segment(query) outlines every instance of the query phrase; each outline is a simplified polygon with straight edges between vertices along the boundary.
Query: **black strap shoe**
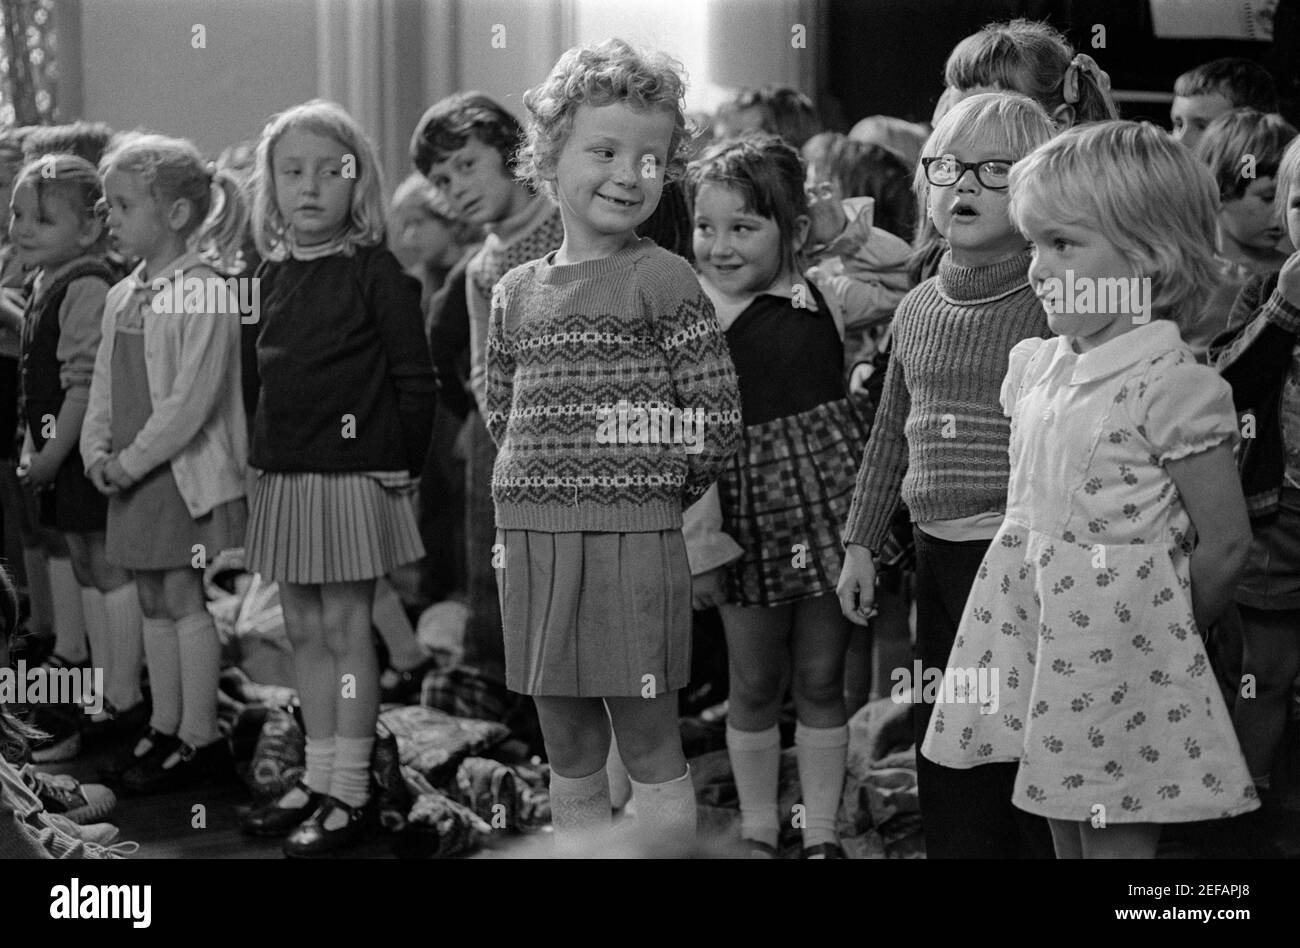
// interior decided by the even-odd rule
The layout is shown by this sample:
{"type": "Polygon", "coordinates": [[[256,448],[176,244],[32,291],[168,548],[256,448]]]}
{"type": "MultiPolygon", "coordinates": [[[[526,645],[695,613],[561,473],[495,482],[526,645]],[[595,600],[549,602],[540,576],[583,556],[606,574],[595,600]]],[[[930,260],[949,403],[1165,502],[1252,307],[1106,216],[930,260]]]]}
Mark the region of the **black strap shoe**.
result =
{"type": "Polygon", "coordinates": [[[297,827],[286,840],[283,849],[285,856],[291,858],[315,858],[346,848],[356,843],[366,829],[368,804],[358,808],[352,807],[329,795],[325,795],[316,811],[297,827]],[[343,824],[333,829],[325,828],[330,816],[336,810],[342,811],[348,819],[343,824]]]}
{"type": "Polygon", "coordinates": [[[316,811],[324,800],[325,795],[310,789],[303,781],[298,780],[292,789],[275,800],[252,809],[244,818],[241,824],[242,831],[250,835],[272,837],[286,836],[316,811]],[[299,806],[285,806],[280,802],[295,789],[306,794],[306,802],[299,806]]]}

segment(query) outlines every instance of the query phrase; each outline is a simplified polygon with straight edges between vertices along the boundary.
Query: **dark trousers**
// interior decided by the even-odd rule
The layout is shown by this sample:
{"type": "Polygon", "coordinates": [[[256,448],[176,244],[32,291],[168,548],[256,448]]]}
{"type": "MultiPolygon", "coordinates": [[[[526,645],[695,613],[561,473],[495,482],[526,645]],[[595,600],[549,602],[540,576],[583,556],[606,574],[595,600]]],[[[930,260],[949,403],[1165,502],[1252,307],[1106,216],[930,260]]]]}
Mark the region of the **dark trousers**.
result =
{"type": "MultiPolygon", "coordinates": [[[[917,752],[918,790],[928,858],[1055,858],[1047,820],[1016,808],[1011,802],[1018,763],[989,763],[967,769],[947,768],[928,760],[919,752],[934,707],[926,702],[912,705],[917,752]]],[[[939,540],[914,527],[916,555],[917,640],[915,654],[925,668],[946,668],[968,596],[990,541],[955,542],[939,540]]]]}

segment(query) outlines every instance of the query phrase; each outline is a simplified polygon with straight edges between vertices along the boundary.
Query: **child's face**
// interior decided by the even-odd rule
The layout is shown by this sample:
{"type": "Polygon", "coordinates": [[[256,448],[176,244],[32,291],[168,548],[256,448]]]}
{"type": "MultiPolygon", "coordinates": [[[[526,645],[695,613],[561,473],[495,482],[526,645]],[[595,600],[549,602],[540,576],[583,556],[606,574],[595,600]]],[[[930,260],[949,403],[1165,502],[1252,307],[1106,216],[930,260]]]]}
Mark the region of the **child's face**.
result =
{"type": "Polygon", "coordinates": [[[1277,184],[1272,176],[1253,180],[1241,198],[1224,201],[1219,216],[1219,223],[1226,237],[1242,248],[1258,251],[1270,251],[1275,249],[1285,233],[1275,215],[1274,202],[1277,184]]]}
{"type": "Polygon", "coordinates": [[[565,227],[566,244],[612,245],[626,239],[634,229],[649,218],[660,200],[675,117],[672,111],[661,109],[638,111],[618,102],[596,107],[581,105],[575,110],[571,130],[555,165],[554,183],[565,227]]]}
{"type": "Polygon", "coordinates": [[[1132,289],[1129,279],[1137,275],[1133,266],[1107,237],[1092,225],[1076,222],[1062,222],[1058,216],[1044,213],[1030,200],[1020,216],[1025,235],[1032,241],[1033,255],[1028,273],[1031,286],[1047,311],[1049,327],[1059,335],[1070,337],[1079,352],[1087,351],[1150,320],[1150,310],[1140,311],[1144,299],[1149,305],[1149,284],[1142,280],[1138,299],[1125,292],[1130,304],[1128,312],[1110,312],[1109,301],[1122,299],[1118,291],[1111,292],[1102,280],[1123,279],[1126,292],[1132,289]]]}
{"type": "Polygon", "coordinates": [[[509,171],[500,153],[494,148],[481,142],[471,132],[465,145],[431,165],[426,178],[444,194],[456,219],[480,225],[492,225],[509,217],[517,208],[521,188],[509,171]]]}
{"type": "Polygon", "coordinates": [[[429,263],[442,264],[454,242],[451,229],[446,223],[426,210],[419,198],[409,200],[394,208],[392,226],[394,253],[404,266],[429,263]]]}
{"type": "Polygon", "coordinates": [[[318,135],[298,128],[289,128],[273,146],[271,158],[277,207],[282,217],[292,228],[295,241],[304,247],[326,242],[343,230],[350,215],[353,184],[355,179],[357,156],[350,155],[342,143],[331,137],[318,135]]]}
{"type": "Polygon", "coordinates": [[[104,197],[109,211],[108,222],[110,233],[126,256],[149,259],[157,255],[163,247],[175,238],[166,224],[162,204],[137,174],[113,170],[104,177],[104,197]]]}
{"type": "Polygon", "coordinates": [[[1284,217],[1290,244],[1295,248],[1300,248],[1300,173],[1290,183],[1286,206],[1284,210],[1284,217]]]}
{"type": "Polygon", "coordinates": [[[1172,135],[1175,140],[1181,142],[1190,149],[1195,147],[1210,122],[1233,108],[1227,96],[1217,93],[1210,94],[1191,96],[1176,96],[1171,107],[1172,135]]]}
{"type": "Polygon", "coordinates": [[[781,234],[776,221],[745,209],[743,197],[739,191],[716,182],[705,182],[699,189],[695,198],[693,252],[702,276],[725,294],[738,297],[767,291],[784,272],[781,234]]]}
{"type": "Polygon", "coordinates": [[[19,261],[29,267],[53,268],[76,258],[95,242],[99,234],[99,224],[77,214],[60,195],[46,195],[44,202],[38,201],[37,189],[29,180],[16,187],[13,194],[10,234],[19,261]]]}
{"type": "MultiPolygon", "coordinates": [[[[973,169],[967,169],[955,184],[943,187],[929,185],[928,204],[930,218],[952,248],[955,262],[962,265],[978,265],[1003,259],[1020,251],[1025,241],[1011,222],[1008,214],[1009,192],[1006,188],[992,189],[980,182],[973,169]]],[[[992,148],[955,141],[946,153],[963,162],[982,162],[995,160],[1014,161],[1013,157],[992,148]]]]}

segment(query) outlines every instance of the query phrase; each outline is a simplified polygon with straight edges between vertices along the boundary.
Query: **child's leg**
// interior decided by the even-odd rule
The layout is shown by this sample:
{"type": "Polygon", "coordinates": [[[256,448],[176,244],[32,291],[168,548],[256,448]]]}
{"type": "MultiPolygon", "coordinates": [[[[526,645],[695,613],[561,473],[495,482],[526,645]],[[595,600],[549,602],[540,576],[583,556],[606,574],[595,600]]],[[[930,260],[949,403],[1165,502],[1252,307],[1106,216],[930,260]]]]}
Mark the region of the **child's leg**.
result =
{"type": "Polygon", "coordinates": [[[174,623],[168,613],[164,593],[164,573],[160,571],[137,571],[133,575],[143,619],[143,648],[149,675],[152,703],[150,727],[161,734],[175,736],[180,724],[182,699],[179,647],[174,623]]]}
{"type": "MultiPolygon", "coordinates": [[[[281,582],[279,588],[287,636],[293,649],[293,666],[306,734],[306,771],[303,782],[315,792],[324,794],[329,792],[334,759],[337,705],[336,700],[340,687],[335,657],[328,645],[323,622],[320,586],[281,582]]],[[[302,805],[306,799],[282,800],[282,805],[289,807],[302,805]]]]}
{"type": "Polygon", "coordinates": [[[220,669],[220,644],[214,621],[206,607],[201,571],[189,567],[167,570],[163,577],[164,597],[168,614],[174,620],[180,660],[181,694],[181,720],[177,735],[183,743],[193,748],[204,747],[219,739],[217,724],[217,697],[220,669]]]}
{"type": "Polygon", "coordinates": [[[639,830],[646,839],[688,845],[693,841],[696,825],[696,808],[694,791],[681,743],[676,692],[669,692],[652,698],[624,697],[606,699],[619,743],[620,753],[631,779],[639,830]]]}
{"type": "Polygon", "coordinates": [[[736,782],[742,817],[741,837],[775,848],[779,837],[778,788],[780,757],[780,740],[777,720],[790,665],[789,638],[794,611],[792,606],[765,608],[724,605],[720,609],[727,644],[730,676],[726,745],[736,782]]]}
{"type": "Polygon", "coordinates": [[[1233,708],[1233,722],[1252,778],[1262,787],[1268,787],[1272,763],[1285,727],[1288,697],[1300,666],[1300,610],[1264,610],[1242,605],[1240,609],[1243,641],[1242,673],[1254,676],[1255,697],[1239,692],[1233,708]]]}
{"type": "Polygon", "coordinates": [[[871,624],[873,655],[873,683],[871,691],[872,699],[890,695],[893,681],[892,674],[895,669],[910,667],[912,655],[911,617],[913,602],[911,573],[904,571],[895,591],[883,585],[877,588],[876,606],[878,614],[871,624]]]}
{"type": "Polygon", "coordinates": [[[376,580],[372,613],[373,624],[378,630],[388,651],[390,668],[399,671],[408,671],[417,667],[427,658],[420,646],[401,600],[393,586],[385,579],[376,580]]]}
{"type": "Polygon", "coordinates": [[[609,786],[604,767],[608,755],[611,711],[600,699],[550,696],[536,696],[535,702],[551,769],[550,800],[557,852],[564,854],[573,852],[581,843],[583,832],[609,825],[611,818],[609,786]]]}
{"type": "Polygon", "coordinates": [[[1057,859],[1083,859],[1083,823],[1074,821],[1055,819],[1048,820],[1057,859]]]}
{"type": "MultiPolygon", "coordinates": [[[[352,807],[361,807],[369,799],[371,753],[375,738],[375,727],[379,704],[379,669],[370,629],[375,584],[373,580],[355,582],[325,583],[320,588],[322,619],[327,642],[334,656],[336,674],[332,698],[336,702],[335,751],[329,794],[352,807]]],[[[325,827],[332,830],[346,821],[346,815],[335,809],[325,827]]]]}
{"type": "Polygon", "coordinates": [[[63,536],[69,554],[68,561],[79,589],[78,596],[82,610],[83,628],[75,630],[58,630],[54,652],[71,662],[79,664],[91,660],[97,663],[103,663],[106,657],[105,642],[105,628],[102,597],[94,585],[88,547],[77,534],[68,533],[63,536]]]}
{"type": "Polygon", "coordinates": [[[48,571],[52,601],[52,617],[56,641],[54,649],[56,654],[62,655],[62,649],[67,648],[84,657],[86,652],[84,618],[81,605],[80,584],[77,579],[66,542],[62,535],[54,531],[36,526],[48,556],[48,571]]]}
{"type": "Polygon", "coordinates": [[[848,743],[848,732],[843,696],[843,663],[850,630],[833,593],[795,603],[792,643],[794,672],[793,692],[797,713],[796,745],[805,820],[802,836],[805,848],[838,841],[835,823],[843,787],[848,743]]]}
{"type": "Polygon", "coordinates": [[[1079,823],[1082,845],[1082,856],[1086,859],[1155,859],[1162,825],[1153,823],[1139,824],[1111,824],[1105,827],[1093,827],[1089,822],[1079,823]]]}
{"type": "MultiPolygon", "coordinates": [[[[118,712],[135,707],[143,700],[140,684],[140,670],[144,648],[141,610],[138,591],[128,571],[108,563],[105,556],[105,532],[99,531],[79,537],[86,548],[98,603],[102,611],[103,634],[106,652],[105,669],[106,701],[118,712]]],[[[87,630],[91,627],[87,608],[87,630]]]]}

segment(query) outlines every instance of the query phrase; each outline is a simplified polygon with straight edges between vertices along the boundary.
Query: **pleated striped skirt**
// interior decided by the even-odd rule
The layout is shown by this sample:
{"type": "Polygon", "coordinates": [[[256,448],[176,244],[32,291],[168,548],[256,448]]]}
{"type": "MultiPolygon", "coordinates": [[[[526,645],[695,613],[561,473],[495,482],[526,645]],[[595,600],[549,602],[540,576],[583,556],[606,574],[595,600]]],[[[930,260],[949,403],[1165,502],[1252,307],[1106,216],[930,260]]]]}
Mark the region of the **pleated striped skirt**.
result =
{"type": "Polygon", "coordinates": [[[358,473],[295,473],[261,472],[253,492],[246,547],[248,568],[273,581],[307,584],[356,581],[378,578],[424,555],[414,504],[414,487],[387,486],[373,475],[358,473]]]}

